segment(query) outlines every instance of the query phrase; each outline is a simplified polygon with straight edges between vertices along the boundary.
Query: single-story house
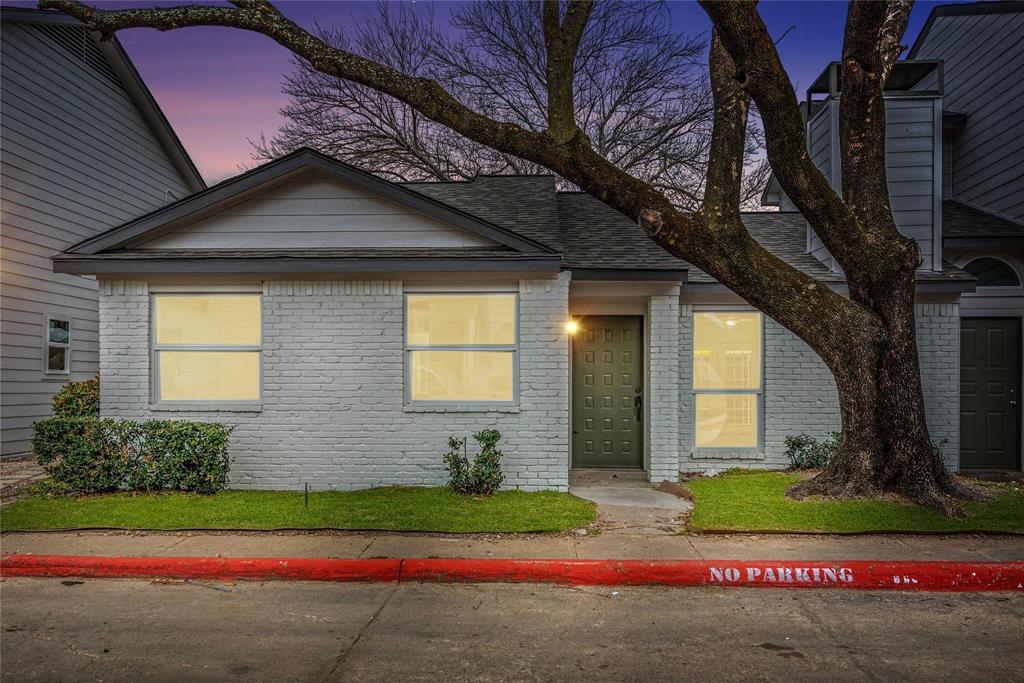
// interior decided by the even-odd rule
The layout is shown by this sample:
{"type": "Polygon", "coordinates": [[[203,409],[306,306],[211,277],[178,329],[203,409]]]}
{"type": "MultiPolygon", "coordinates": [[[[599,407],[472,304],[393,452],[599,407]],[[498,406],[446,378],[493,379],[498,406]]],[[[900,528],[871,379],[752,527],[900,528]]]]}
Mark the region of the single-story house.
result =
{"type": "MultiPolygon", "coordinates": [[[[571,468],[642,468],[652,481],[675,480],[680,471],[785,466],[784,439],[799,432],[820,436],[839,428],[835,385],[828,370],[805,344],[700,271],[660,250],[632,221],[583,192],[558,192],[552,176],[483,176],[466,183],[393,183],[310,150],[300,150],[90,238],[54,257],[56,272],[95,275],[100,282],[100,352],[102,415],[123,418],[175,418],[233,424],[231,486],[244,489],[355,488],[389,484],[438,484],[445,480],[441,457],[450,435],[466,436],[487,427],[501,430],[507,487],[566,490],[571,468]]],[[[958,467],[960,293],[974,289],[973,276],[949,264],[941,271],[921,270],[918,286],[918,325],[929,425],[951,468],[958,467]]],[[[806,225],[798,213],[747,213],[743,219],[756,238],[790,263],[841,290],[843,278],[805,250],[806,225]]]]}

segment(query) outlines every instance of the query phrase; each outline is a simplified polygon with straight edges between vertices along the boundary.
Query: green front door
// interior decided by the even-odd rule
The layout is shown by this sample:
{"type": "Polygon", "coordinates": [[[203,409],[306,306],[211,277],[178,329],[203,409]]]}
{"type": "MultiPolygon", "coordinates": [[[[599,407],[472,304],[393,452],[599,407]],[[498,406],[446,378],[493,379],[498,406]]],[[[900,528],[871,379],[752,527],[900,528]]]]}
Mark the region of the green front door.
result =
{"type": "Polygon", "coordinates": [[[1013,318],[961,318],[960,413],[960,447],[962,468],[989,469],[1016,469],[1020,467],[1020,320],[1013,318]]]}
{"type": "Polygon", "coordinates": [[[572,341],[572,466],[579,468],[643,468],[643,434],[644,430],[642,316],[587,316],[578,319],[579,328],[572,341]]]}

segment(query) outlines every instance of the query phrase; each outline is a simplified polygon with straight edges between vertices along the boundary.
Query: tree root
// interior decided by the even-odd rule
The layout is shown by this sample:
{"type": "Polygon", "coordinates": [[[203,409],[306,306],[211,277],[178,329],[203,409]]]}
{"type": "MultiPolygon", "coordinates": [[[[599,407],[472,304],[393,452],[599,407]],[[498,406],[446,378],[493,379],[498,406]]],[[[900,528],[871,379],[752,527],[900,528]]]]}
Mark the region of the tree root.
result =
{"type": "Polygon", "coordinates": [[[990,499],[991,495],[982,488],[950,474],[939,461],[934,471],[924,474],[918,472],[916,477],[907,472],[901,477],[885,482],[879,482],[879,477],[871,470],[869,453],[848,454],[837,463],[838,457],[816,476],[808,481],[790,487],[785,494],[788,498],[799,500],[815,497],[834,499],[882,499],[894,495],[913,503],[935,510],[947,517],[961,519],[968,515],[961,502],[982,502],[990,499]]]}

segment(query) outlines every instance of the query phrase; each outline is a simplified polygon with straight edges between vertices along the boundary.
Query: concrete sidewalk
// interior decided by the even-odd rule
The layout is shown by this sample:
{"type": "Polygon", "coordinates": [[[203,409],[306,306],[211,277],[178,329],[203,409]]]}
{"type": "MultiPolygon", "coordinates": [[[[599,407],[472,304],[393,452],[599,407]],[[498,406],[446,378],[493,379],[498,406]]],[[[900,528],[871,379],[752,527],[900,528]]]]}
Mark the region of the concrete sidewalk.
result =
{"type": "Polygon", "coordinates": [[[0,536],[0,553],[123,556],[170,556],[384,558],[563,559],[702,560],[840,560],[992,562],[1024,560],[1024,537],[951,535],[947,536],[901,535],[842,536],[812,535],[690,535],[632,536],[619,534],[583,536],[567,535],[466,535],[334,533],[269,533],[9,532],[0,536]]]}

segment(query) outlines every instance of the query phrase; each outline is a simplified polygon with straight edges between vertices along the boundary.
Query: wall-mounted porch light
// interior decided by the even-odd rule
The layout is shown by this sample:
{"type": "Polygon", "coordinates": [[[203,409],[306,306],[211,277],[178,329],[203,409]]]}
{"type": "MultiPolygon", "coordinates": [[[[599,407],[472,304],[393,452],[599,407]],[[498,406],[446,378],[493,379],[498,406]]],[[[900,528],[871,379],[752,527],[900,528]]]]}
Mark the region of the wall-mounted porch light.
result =
{"type": "Polygon", "coordinates": [[[574,335],[579,329],[579,323],[575,320],[570,320],[565,323],[565,329],[566,333],[570,335],[574,335]]]}

